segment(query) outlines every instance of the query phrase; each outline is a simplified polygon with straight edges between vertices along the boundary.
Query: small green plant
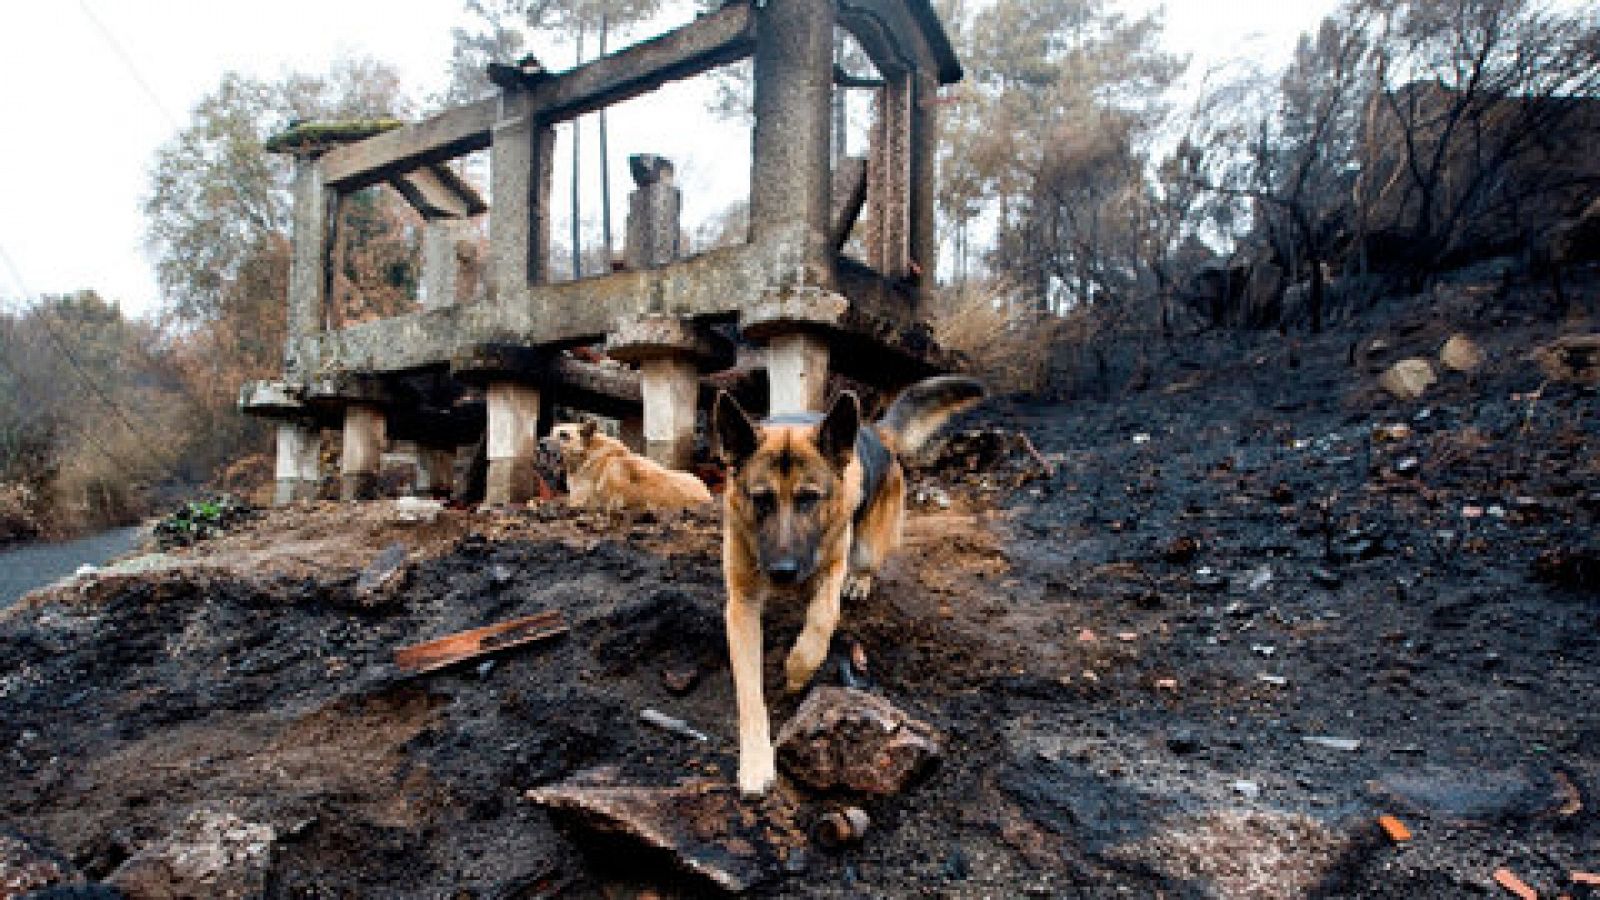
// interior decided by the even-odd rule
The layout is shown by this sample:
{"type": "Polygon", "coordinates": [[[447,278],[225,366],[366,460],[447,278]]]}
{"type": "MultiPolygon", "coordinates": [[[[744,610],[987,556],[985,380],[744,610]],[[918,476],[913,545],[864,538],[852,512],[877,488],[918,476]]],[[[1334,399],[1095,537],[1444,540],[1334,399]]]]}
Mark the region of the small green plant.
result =
{"type": "Polygon", "coordinates": [[[238,524],[252,517],[256,512],[254,508],[226,494],[212,499],[190,501],[157,523],[154,532],[162,548],[191,545],[199,541],[217,537],[238,524]]]}

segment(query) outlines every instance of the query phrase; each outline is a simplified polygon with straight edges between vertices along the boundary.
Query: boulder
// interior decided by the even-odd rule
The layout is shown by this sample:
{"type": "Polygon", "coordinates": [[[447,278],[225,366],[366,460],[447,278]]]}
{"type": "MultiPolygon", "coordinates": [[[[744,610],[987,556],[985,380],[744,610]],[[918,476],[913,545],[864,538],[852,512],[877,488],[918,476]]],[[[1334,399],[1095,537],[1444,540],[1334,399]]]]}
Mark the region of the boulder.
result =
{"type": "Polygon", "coordinates": [[[780,874],[807,842],[797,823],[798,809],[777,789],[758,801],[743,801],[733,785],[696,778],[665,786],[643,786],[618,783],[613,770],[603,769],[579,773],[566,781],[530,791],[526,795],[536,803],[571,817],[577,824],[600,835],[619,836],[664,853],[682,870],[705,879],[725,891],[739,893],[780,874]]]}
{"type": "Polygon", "coordinates": [[[1450,337],[1441,348],[1439,354],[1440,363],[1446,370],[1465,373],[1474,371],[1483,365],[1486,359],[1485,353],[1477,343],[1465,335],[1458,333],[1450,337]]]}
{"type": "Polygon", "coordinates": [[[907,715],[883,697],[852,688],[820,687],[812,692],[778,735],[775,748],[778,764],[793,778],[817,790],[842,789],[876,795],[897,795],[939,758],[941,746],[932,727],[907,715]]]}
{"type": "Polygon", "coordinates": [[[111,873],[106,882],[121,890],[129,900],[198,900],[210,898],[233,900],[263,896],[276,833],[270,825],[247,822],[230,813],[203,810],[192,813],[179,829],[161,841],[143,848],[111,873]]]}
{"type": "Polygon", "coordinates": [[[1404,400],[1416,400],[1437,380],[1431,363],[1426,359],[1414,357],[1400,360],[1388,368],[1378,379],[1380,386],[1394,397],[1404,400]]]}

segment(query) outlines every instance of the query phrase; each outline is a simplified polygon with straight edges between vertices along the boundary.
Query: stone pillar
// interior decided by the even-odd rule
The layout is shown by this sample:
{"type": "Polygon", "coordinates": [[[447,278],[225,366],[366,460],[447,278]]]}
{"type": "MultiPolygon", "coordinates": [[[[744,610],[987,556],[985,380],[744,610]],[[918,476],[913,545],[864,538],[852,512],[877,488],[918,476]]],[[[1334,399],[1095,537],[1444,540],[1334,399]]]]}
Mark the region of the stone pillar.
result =
{"type": "Polygon", "coordinates": [[[549,281],[550,203],[556,133],[527,114],[503,120],[492,127],[491,178],[493,202],[489,210],[491,250],[489,284],[490,293],[503,299],[518,296],[529,284],[541,284],[549,281]]]}
{"type": "Polygon", "coordinates": [[[537,388],[516,382],[500,380],[490,382],[486,391],[488,421],[487,448],[488,468],[484,503],[496,506],[524,503],[536,496],[538,437],[537,431],[540,408],[540,393],[537,388]]]}
{"type": "Polygon", "coordinates": [[[665,466],[674,469],[688,469],[693,461],[698,393],[698,370],[692,358],[685,356],[662,356],[643,360],[640,365],[643,402],[643,425],[646,455],[665,466]]]}
{"type": "Polygon", "coordinates": [[[324,185],[320,163],[314,156],[297,156],[294,163],[291,262],[288,293],[287,347],[285,355],[286,371],[291,379],[304,372],[308,361],[301,359],[300,339],[315,335],[323,329],[334,218],[338,203],[338,192],[324,185]]]}
{"type": "Polygon", "coordinates": [[[350,403],[345,409],[341,466],[341,501],[348,502],[374,499],[377,494],[377,480],[386,441],[386,421],[383,413],[378,407],[363,403],[350,403]]]}
{"type": "Polygon", "coordinates": [[[320,455],[322,443],[320,428],[296,423],[280,423],[277,427],[274,506],[285,506],[297,502],[310,502],[316,500],[320,484],[320,455]]]}
{"type": "Polygon", "coordinates": [[[800,260],[813,278],[830,279],[834,261],[828,244],[831,135],[830,108],[833,89],[833,39],[834,9],[831,0],[785,0],[758,6],[758,32],[754,63],[754,126],[750,202],[751,238],[757,242],[771,236],[803,243],[800,260]]]}
{"type": "Polygon", "coordinates": [[[637,154],[630,157],[630,168],[638,188],[629,194],[629,209],[624,247],[624,264],[630,271],[657,268],[674,261],[679,257],[680,218],[681,196],[674,184],[674,169],[670,161],[652,154],[637,154]]]}
{"type": "MultiPolygon", "coordinates": [[[[888,79],[875,98],[875,116],[870,135],[867,200],[869,207],[866,238],[869,264],[886,276],[901,278],[909,274],[912,255],[911,231],[913,183],[912,123],[915,117],[914,74],[901,73],[888,79]]],[[[932,186],[930,167],[928,185],[932,186]]]]}
{"type": "Polygon", "coordinates": [[[461,219],[435,218],[425,221],[422,244],[421,303],[423,310],[439,309],[455,305],[459,278],[459,265],[457,245],[461,232],[461,219]]]}
{"type": "Polygon", "coordinates": [[[767,369],[770,395],[769,415],[807,411],[821,412],[826,397],[829,363],[829,347],[821,337],[803,330],[771,335],[767,347],[767,369]]]}
{"type": "Polygon", "coordinates": [[[938,239],[936,231],[936,165],[939,134],[938,124],[937,81],[926,73],[911,78],[910,121],[908,164],[909,193],[908,232],[909,255],[917,270],[910,274],[922,285],[933,285],[938,263],[938,239]]]}

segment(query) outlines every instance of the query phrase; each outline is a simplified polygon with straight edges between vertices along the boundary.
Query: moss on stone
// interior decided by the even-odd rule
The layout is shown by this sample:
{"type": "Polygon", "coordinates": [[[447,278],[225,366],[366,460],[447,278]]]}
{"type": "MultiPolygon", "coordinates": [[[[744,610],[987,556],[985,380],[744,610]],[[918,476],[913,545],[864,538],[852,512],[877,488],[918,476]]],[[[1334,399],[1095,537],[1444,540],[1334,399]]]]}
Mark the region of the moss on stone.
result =
{"type": "Polygon", "coordinates": [[[403,126],[405,121],[390,118],[338,121],[318,121],[298,123],[268,139],[264,147],[270,152],[279,153],[304,152],[365,139],[403,126]]]}

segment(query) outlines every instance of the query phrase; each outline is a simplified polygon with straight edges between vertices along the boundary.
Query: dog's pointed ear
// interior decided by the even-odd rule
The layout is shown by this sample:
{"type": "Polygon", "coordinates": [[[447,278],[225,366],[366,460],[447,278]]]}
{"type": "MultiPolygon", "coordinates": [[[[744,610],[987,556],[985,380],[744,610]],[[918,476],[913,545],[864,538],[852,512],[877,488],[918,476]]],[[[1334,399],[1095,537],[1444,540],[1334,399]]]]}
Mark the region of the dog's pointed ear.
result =
{"type": "Polygon", "coordinates": [[[818,428],[818,447],[826,459],[837,468],[842,470],[852,459],[860,426],[860,410],[859,401],[854,391],[843,391],[836,398],[818,428]]]}
{"type": "Polygon", "coordinates": [[[712,430],[715,440],[714,453],[730,466],[739,467],[754,454],[759,443],[757,427],[733,397],[724,391],[719,391],[714,403],[712,417],[712,430]]]}
{"type": "Polygon", "coordinates": [[[596,423],[592,420],[587,420],[582,423],[579,428],[580,436],[585,443],[589,442],[593,438],[597,428],[596,423]]]}

